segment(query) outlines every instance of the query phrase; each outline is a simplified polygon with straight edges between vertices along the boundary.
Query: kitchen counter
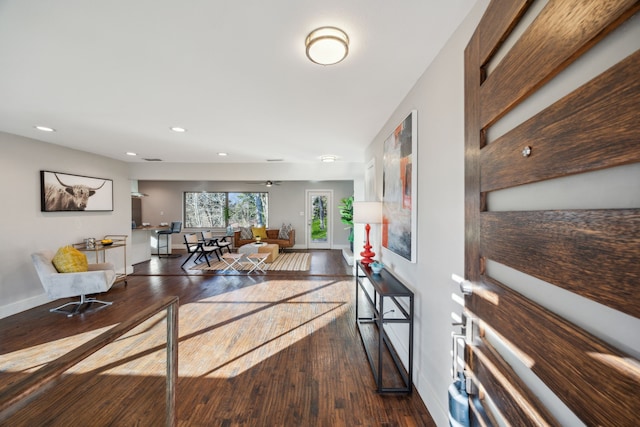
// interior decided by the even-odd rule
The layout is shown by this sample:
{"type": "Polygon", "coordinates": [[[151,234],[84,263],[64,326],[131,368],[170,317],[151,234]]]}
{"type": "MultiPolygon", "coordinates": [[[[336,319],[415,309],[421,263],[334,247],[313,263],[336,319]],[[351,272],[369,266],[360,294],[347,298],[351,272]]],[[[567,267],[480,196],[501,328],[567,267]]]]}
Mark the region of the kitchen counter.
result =
{"type": "Polygon", "coordinates": [[[141,230],[156,231],[167,230],[171,227],[167,226],[139,226],[131,230],[141,230]]]}
{"type": "Polygon", "coordinates": [[[171,228],[168,226],[140,226],[132,229],[131,252],[132,252],[131,259],[132,265],[150,260],[152,253],[156,254],[157,244],[157,231],[166,230],[171,228]]]}

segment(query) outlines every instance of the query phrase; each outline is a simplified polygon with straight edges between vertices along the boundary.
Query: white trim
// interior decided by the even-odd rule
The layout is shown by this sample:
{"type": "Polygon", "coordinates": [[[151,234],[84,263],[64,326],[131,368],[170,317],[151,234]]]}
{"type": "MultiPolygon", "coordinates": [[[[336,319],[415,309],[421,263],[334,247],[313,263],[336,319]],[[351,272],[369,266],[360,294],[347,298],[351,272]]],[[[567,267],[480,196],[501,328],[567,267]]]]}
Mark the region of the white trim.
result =
{"type": "Polygon", "coordinates": [[[42,294],[11,303],[0,307],[0,319],[14,315],[23,311],[31,309],[49,302],[50,300],[46,293],[42,293],[42,294]]]}

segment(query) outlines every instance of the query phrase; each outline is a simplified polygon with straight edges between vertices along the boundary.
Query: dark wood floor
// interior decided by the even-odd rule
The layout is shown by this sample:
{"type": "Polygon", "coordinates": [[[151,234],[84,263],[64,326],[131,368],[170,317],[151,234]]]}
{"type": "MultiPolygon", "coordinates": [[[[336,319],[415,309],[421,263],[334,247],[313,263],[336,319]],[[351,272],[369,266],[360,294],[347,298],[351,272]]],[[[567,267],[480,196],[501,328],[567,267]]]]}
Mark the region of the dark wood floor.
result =
{"type": "MultiPolygon", "coordinates": [[[[178,424],[185,426],[435,426],[417,393],[407,396],[378,395],[355,325],[354,301],[355,285],[340,251],[313,251],[310,272],[269,272],[263,275],[223,275],[180,267],[184,258],[156,259],[136,265],[126,287],[119,283],[99,298],[114,302],[112,306],[70,318],[47,311],[58,301],[0,320],[0,393],[9,385],[48,362],[122,321],[138,310],[173,294],[180,298],[179,329],[179,377],[177,385],[178,424]]],[[[14,426],[158,426],[164,424],[166,337],[164,313],[156,316],[68,371],[61,380],[2,424],[14,426]]]]}

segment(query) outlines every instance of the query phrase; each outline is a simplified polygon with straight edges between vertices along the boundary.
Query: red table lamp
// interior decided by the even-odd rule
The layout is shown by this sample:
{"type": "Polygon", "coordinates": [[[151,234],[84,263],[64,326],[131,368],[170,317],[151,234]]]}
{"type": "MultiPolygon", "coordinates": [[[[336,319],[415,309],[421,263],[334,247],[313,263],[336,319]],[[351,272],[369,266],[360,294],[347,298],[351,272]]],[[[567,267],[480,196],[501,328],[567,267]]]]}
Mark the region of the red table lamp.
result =
{"type": "Polygon", "coordinates": [[[376,224],[381,223],[382,217],[382,202],[353,202],[353,222],[356,223],[365,224],[366,240],[364,247],[364,251],[359,254],[362,256],[361,263],[366,266],[367,266],[374,261],[373,258],[376,254],[371,251],[372,245],[371,247],[369,238],[370,228],[370,224],[376,224]]]}

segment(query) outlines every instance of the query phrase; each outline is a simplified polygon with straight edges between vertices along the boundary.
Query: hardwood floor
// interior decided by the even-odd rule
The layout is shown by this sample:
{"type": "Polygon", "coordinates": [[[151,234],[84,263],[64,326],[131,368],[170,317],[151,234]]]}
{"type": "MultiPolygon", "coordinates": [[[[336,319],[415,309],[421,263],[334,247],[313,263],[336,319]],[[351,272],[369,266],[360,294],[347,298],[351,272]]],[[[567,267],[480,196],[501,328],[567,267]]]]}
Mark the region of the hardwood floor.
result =
{"type": "MultiPolygon", "coordinates": [[[[373,378],[355,326],[354,301],[354,281],[340,251],[313,251],[310,271],[270,272],[258,275],[224,275],[198,270],[180,269],[183,258],[157,259],[137,265],[126,286],[117,284],[100,298],[114,302],[111,307],[70,317],[48,312],[58,301],[0,320],[0,392],[12,383],[126,318],[134,312],[167,296],[177,295],[180,299],[179,324],[179,376],[177,384],[178,425],[187,426],[430,426],[435,425],[417,393],[407,396],[385,396],[376,393],[373,378]]],[[[1,424],[15,426],[158,426],[164,424],[165,392],[166,326],[162,312],[71,369],[55,384],[1,424]]]]}

